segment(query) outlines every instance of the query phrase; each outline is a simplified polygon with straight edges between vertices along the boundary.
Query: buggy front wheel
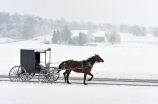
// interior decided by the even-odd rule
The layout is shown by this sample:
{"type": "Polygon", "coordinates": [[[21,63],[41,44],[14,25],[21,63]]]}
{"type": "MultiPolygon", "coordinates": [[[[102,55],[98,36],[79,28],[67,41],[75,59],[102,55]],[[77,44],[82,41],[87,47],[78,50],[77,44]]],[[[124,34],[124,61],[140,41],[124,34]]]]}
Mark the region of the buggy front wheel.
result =
{"type": "Polygon", "coordinates": [[[45,83],[49,83],[48,82],[50,78],[49,74],[47,73],[50,73],[46,70],[42,70],[42,72],[41,70],[38,76],[39,83],[40,82],[45,83]]]}
{"type": "Polygon", "coordinates": [[[55,82],[56,81],[59,79],[60,73],[58,73],[58,71],[51,70],[50,72],[51,76],[51,80],[52,78],[55,82]]]}

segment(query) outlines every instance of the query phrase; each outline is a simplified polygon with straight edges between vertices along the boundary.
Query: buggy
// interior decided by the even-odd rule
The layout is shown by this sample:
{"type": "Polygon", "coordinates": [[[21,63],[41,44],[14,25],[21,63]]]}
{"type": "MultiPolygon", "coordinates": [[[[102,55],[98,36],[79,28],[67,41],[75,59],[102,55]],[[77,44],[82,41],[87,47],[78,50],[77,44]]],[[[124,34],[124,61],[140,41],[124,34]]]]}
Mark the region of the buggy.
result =
{"type": "Polygon", "coordinates": [[[44,50],[28,49],[20,49],[20,66],[15,66],[12,68],[11,69],[9,73],[9,77],[11,81],[16,82],[22,81],[22,82],[31,80],[35,75],[36,77],[41,82],[46,83],[50,82],[51,83],[57,81],[59,77],[59,73],[57,73],[58,69],[57,67],[50,67],[51,59],[51,48],[49,48],[44,50]],[[46,65],[41,65],[41,59],[42,61],[41,54],[43,54],[45,55],[44,64],[46,65]],[[48,59],[49,61],[47,62],[47,55],[49,55],[49,59],[48,59]]]}

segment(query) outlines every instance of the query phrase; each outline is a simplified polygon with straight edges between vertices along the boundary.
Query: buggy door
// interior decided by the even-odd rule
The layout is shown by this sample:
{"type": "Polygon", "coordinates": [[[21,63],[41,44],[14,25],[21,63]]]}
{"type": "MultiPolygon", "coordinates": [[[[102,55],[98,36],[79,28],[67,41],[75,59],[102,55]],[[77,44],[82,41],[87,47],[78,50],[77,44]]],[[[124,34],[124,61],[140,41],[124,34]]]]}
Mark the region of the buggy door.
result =
{"type": "Polygon", "coordinates": [[[34,50],[21,50],[20,55],[20,65],[25,68],[28,73],[34,73],[35,71],[35,55],[34,50]]]}

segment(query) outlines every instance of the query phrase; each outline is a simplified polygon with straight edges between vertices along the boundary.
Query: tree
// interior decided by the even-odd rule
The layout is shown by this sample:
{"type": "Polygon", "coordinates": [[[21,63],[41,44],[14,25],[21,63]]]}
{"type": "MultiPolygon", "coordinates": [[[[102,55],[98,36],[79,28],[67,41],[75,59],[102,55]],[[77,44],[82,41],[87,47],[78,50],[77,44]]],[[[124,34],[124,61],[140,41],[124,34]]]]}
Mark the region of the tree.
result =
{"type": "Polygon", "coordinates": [[[0,27],[0,36],[5,37],[9,36],[8,35],[7,25],[5,24],[1,24],[0,27]]]}
{"type": "Polygon", "coordinates": [[[23,38],[26,39],[33,38],[35,36],[34,29],[35,31],[34,27],[36,27],[34,25],[35,21],[33,16],[31,15],[26,15],[26,17],[24,21],[24,24],[22,30],[23,28],[22,34],[23,32],[23,38]]]}
{"type": "Polygon", "coordinates": [[[144,27],[142,27],[141,31],[141,35],[144,36],[146,36],[147,32],[146,28],[144,27]]]}
{"type": "Polygon", "coordinates": [[[125,33],[129,33],[130,32],[130,28],[129,25],[124,24],[120,24],[119,29],[120,32],[125,33]]]}
{"type": "Polygon", "coordinates": [[[133,27],[132,25],[132,31],[133,35],[137,36],[141,35],[141,29],[138,25],[134,25],[133,27]]]}
{"type": "Polygon", "coordinates": [[[153,35],[156,37],[158,37],[158,28],[155,28],[153,32],[153,35]]]}
{"type": "Polygon", "coordinates": [[[0,13],[0,24],[4,23],[7,24],[12,21],[10,21],[11,19],[11,17],[9,13],[0,13]]]}
{"type": "Polygon", "coordinates": [[[79,43],[79,37],[77,36],[75,37],[73,37],[72,40],[72,44],[74,45],[78,45],[79,43]]]}
{"type": "MultiPolygon", "coordinates": [[[[32,38],[38,35],[45,35],[47,33],[52,32],[52,31],[54,27],[54,21],[50,19],[49,20],[47,19],[43,19],[39,17],[36,17],[32,15],[20,15],[16,13],[15,13],[11,15],[8,13],[0,13],[0,36],[5,37],[9,37],[20,38],[25,39],[32,38]]],[[[66,22],[62,21],[60,22],[64,22],[64,23],[66,22]]]]}
{"type": "Polygon", "coordinates": [[[59,43],[60,41],[60,31],[59,30],[55,31],[54,29],[52,40],[52,43],[55,44],[59,43]]]}
{"type": "Polygon", "coordinates": [[[56,40],[57,34],[55,30],[54,30],[52,39],[52,43],[55,44],[56,44],[56,40]]]}
{"type": "Polygon", "coordinates": [[[116,43],[120,43],[121,39],[119,33],[115,31],[114,31],[110,33],[105,33],[105,35],[109,43],[112,43],[112,45],[116,43]]]}
{"type": "Polygon", "coordinates": [[[88,21],[86,24],[86,29],[89,30],[93,29],[94,28],[94,24],[92,22],[88,21]]]}
{"type": "Polygon", "coordinates": [[[79,36],[78,41],[79,45],[85,45],[83,44],[87,43],[87,38],[86,34],[85,34],[81,32],[79,32],[79,36]]]}
{"type": "Polygon", "coordinates": [[[69,28],[72,30],[80,30],[80,26],[78,22],[74,21],[73,21],[69,24],[69,28]]]}
{"type": "Polygon", "coordinates": [[[67,44],[67,43],[71,44],[72,40],[71,39],[71,35],[72,35],[70,30],[69,30],[67,26],[65,26],[63,30],[61,32],[61,40],[62,42],[67,44]]]}
{"type": "Polygon", "coordinates": [[[57,37],[56,38],[57,42],[60,42],[61,40],[61,35],[59,30],[57,30],[56,35],[57,33],[57,37]]]}
{"type": "Polygon", "coordinates": [[[141,27],[137,25],[133,25],[135,26],[132,26],[132,30],[131,28],[133,35],[138,36],[146,36],[147,32],[146,28],[145,27],[141,27]]]}
{"type": "Polygon", "coordinates": [[[94,30],[88,30],[87,35],[87,40],[88,42],[92,42],[94,37],[93,34],[97,32],[94,30]]]}

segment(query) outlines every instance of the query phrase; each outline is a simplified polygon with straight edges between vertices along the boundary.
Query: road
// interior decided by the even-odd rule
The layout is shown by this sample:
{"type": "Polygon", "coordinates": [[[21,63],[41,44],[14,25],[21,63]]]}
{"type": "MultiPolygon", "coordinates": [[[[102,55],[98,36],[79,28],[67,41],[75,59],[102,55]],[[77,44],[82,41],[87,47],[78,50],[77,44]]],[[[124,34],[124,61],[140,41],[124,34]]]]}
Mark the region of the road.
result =
{"type": "MultiPolygon", "coordinates": [[[[158,87],[158,80],[154,79],[130,79],[126,78],[128,79],[123,78],[125,79],[121,78],[93,78],[93,80],[91,81],[87,81],[87,84],[92,85],[118,85],[122,86],[120,85],[127,86],[153,86],[158,87]]],[[[72,84],[83,84],[83,78],[79,77],[70,77],[69,80],[71,83],[72,84]]],[[[0,81],[10,81],[9,77],[6,75],[0,75],[0,81]]],[[[64,82],[64,78],[62,77],[61,77],[54,83],[60,83],[65,84],[64,82]]],[[[35,83],[39,83],[38,82],[37,76],[33,76],[35,77],[30,81],[28,82],[33,83],[31,82],[35,83]]]]}

